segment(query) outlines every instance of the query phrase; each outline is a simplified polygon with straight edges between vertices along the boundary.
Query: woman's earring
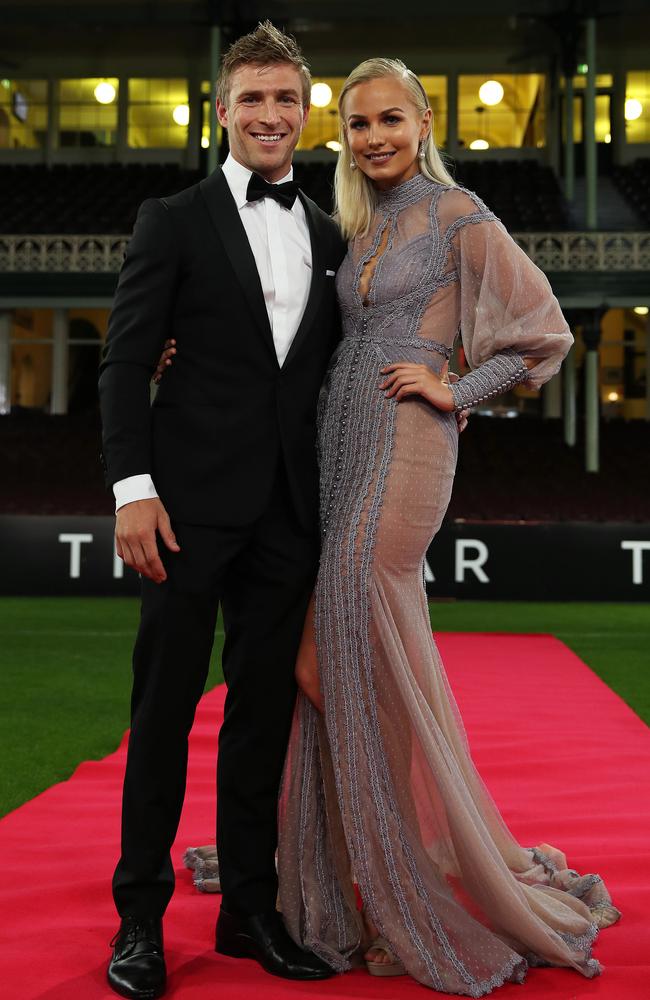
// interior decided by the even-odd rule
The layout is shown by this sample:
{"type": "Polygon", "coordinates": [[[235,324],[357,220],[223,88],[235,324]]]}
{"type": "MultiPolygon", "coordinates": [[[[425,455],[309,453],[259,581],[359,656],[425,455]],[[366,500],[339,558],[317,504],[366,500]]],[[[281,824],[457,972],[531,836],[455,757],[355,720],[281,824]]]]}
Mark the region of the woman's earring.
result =
{"type": "Polygon", "coordinates": [[[418,158],[421,160],[425,159],[426,153],[426,138],[422,138],[419,143],[418,152],[418,158]]]}
{"type": "Polygon", "coordinates": [[[357,169],[357,165],[355,160],[353,158],[350,162],[350,168],[351,170],[355,170],[357,169]]]}

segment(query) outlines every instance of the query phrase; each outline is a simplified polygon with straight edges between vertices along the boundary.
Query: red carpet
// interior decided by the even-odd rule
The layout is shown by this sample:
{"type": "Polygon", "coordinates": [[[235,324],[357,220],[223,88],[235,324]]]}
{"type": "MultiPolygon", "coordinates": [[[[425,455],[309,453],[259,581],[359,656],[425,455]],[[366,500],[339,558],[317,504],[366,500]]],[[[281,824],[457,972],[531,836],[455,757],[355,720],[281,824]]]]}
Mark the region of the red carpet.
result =
{"type": "MultiPolygon", "coordinates": [[[[504,1000],[568,1000],[585,997],[612,1000],[632,1000],[650,995],[650,865],[650,798],[647,792],[650,757],[649,730],[571,651],[550,636],[440,635],[440,648],[464,716],[476,761],[509,825],[522,843],[549,842],[565,850],[572,866],[603,875],[624,918],[602,934],[595,953],[606,968],[604,976],[590,982],[567,970],[532,969],[524,987],[509,985],[492,994],[504,1000]]],[[[103,983],[109,942],[117,924],[108,887],[118,845],[120,787],[125,758],[124,746],[103,761],[83,763],[69,781],[52,788],[0,822],[2,943],[1,947],[0,990],[10,1000],[103,1000],[115,996],[103,983]]],[[[425,998],[425,989],[407,978],[379,981],[360,971],[319,984],[289,983],[269,977],[252,962],[219,957],[210,949],[218,897],[197,894],[180,862],[183,848],[212,840],[216,738],[225,693],[221,687],[203,698],[192,735],[191,765],[187,799],[174,856],[178,874],[177,890],[165,922],[171,997],[204,1000],[298,1000],[309,998],[425,998]]]]}

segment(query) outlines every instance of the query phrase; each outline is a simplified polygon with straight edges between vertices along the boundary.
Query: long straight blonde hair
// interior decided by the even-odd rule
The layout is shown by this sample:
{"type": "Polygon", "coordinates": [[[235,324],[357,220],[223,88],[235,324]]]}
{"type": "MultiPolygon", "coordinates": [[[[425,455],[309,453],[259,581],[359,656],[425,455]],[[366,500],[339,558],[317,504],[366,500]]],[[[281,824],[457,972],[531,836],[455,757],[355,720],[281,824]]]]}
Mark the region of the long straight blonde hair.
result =
{"type": "MultiPolygon", "coordinates": [[[[399,59],[373,58],[361,63],[352,71],[346,80],[338,100],[341,148],[336,168],[334,185],[335,215],[345,238],[350,239],[367,233],[375,210],[377,198],[373,184],[360,169],[351,167],[352,155],[348,140],[343,109],[346,98],[352,88],[362,83],[391,76],[402,81],[414,106],[423,115],[430,106],[426,91],[417,76],[399,59]]],[[[418,160],[420,172],[431,180],[455,187],[456,183],[447,170],[435,144],[432,119],[431,128],[425,142],[424,157],[418,160]]]]}

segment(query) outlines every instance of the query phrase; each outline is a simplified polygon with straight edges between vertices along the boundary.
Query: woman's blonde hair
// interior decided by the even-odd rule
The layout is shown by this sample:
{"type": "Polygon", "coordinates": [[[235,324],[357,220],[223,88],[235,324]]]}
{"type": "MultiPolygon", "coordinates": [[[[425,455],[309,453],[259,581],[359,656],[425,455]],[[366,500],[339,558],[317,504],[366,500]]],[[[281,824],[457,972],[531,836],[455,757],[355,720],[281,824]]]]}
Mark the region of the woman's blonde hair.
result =
{"type": "MultiPolygon", "coordinates": [[[[338,101],[341,149],[336,167],[334,187],[336,217],[346,240],[367,233],[376,207],[376,194],[373,184],[361,170],[351,166],[352,155],[347,136],[343,108],[346,97],[352,89],[359,84],[389,76],[399,79],[405,86],[412,102],[419,113],[424,114],[430,107],[429,100],[422,84],[416,75],[399,59],[373,58],[360,63],[346,79],[338,101]]],[[[431,128],[425,142],[423,158],[419,159],[420,172],[431,180],[455,187],[456,183],[447,170],[434,141],[432,119],[431,128]]]]}

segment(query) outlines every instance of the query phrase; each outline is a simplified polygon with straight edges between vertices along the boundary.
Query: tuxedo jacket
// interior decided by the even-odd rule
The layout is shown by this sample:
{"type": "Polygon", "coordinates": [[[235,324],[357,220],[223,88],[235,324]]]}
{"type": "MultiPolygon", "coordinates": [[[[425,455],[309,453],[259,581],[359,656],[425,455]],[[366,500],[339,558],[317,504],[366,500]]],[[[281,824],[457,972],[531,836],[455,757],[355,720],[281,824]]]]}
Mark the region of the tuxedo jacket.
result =
{"type": "Polygon", "coordinates": [[[334,276],[346,249],[336,224],[308,198],[301,194],[311,238],[312,278],[305,311],[283,366],[278,363],[263,293],[253,254],[224,174],[218,167],[207,179],[171,197],[143,202],[119,277],[99,378],[104,463],[108,485],[132,475],[149,473],[172,520],[195,524],[241,525],[252,522],[264,510],[280,460],[284,462],[297,515],[305,528],[315,528],[318,511],[318,480],[316,450],[316,403],[328,361],[341,335],[334,276]],[[167,337],[177,340],[177,353],[150,405],[150,381],[167,337]]]}

